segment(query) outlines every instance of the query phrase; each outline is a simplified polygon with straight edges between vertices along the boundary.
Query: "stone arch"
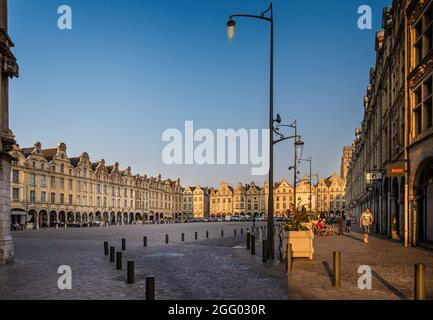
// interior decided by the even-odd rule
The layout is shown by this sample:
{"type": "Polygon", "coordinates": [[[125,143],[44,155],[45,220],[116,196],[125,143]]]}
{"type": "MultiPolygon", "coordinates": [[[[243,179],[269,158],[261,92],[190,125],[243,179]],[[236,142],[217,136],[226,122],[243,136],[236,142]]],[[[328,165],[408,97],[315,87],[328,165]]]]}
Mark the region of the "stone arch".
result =
{"type": "Polygon", "coordinates": [[[48,228],[49,226],[49,217],[48,212],[44,209],[42,210],[40,210],[39,215],[39,228],[48,228]]]}
{"type": "Polygon", "coordinates": [[[122,215],[122,213],[121,212],[117,212],[116,217],[116,224],[120,225],[123,224],[122,215]]]}
{"type": "Polygon", "coordinates": [[[116,223],[116,215],[114,211],[113,210],[110,214],[109,219],[110,219],[109,221],[110,225],[115,225],[116,223]]]}

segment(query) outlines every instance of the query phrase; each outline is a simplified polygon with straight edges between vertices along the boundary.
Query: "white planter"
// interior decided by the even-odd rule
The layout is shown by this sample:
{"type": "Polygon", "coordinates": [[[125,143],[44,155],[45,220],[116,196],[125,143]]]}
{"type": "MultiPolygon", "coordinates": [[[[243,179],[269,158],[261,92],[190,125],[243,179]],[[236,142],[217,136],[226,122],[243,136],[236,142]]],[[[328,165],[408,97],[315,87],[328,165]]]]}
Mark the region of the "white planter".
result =
{"type": "Polygon", "coordinates": [[[310,230],[308,231],[281,231],[281,238],[282,236],[281,243],[282,247],[280,249],[282,254],[282,258],[286,260],[286,255],[287,243],[290,243],[292,246],[293,256],[294,258],[303,257],[309,258],[311,261],[313,258],[314,249],[313,245],[314,233],[310,230]]]}

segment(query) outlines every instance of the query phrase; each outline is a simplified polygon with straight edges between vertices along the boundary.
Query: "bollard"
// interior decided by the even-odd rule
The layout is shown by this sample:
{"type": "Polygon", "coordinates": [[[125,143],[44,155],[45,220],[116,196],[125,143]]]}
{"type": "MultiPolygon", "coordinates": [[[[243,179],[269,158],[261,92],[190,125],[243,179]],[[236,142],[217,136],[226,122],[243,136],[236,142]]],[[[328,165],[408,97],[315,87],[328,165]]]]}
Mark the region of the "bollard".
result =
{"type": "Polygon", "coordinates": [[[250,239],[251,245],[251,255],[255,255],[255,236],[253,235],[252,234],[250,239]]]}
{"type": "Polygon", "coordinates": [[[198,234],[199,233],[195,232],[195,240],[199,239],[198,238],[198,234]]]}
{"type": "Polygon", "coordinates": [[[243,235],[243,229],[242,227],[240,231],[241,235],[243,235]]]}
{"type": "Polygon", "coordinates": [[[128,261],[127,264],[127,283],[130,284],[134,283],[134,261],[128,261]]]}
{"type": "Polygon", "coordinates": [[[143,247],[147,247],[147,236],[144,236],[143,239],[143,247]]]}
{"type": "Polygon", "coordinates": [[[165,239],[165,243],[168,244],[169,242],[169,236],[170,235],[166,234],[165,239]]]}
{"type": "Polygon", "coordinates": [[[262,252],[263,258],[262,256],[263,260],[263,263],[266,263],[267,261],[267,240],[265,239],[263,239],[262,244],[263,254],[262,252]]]}
{"type": "Polygon", "coordinates": [[[415,300],[425,300],[426,298],[426,291],[425,286],[426,288],[425,281],[425,265],[420,263],[416,263],[418,264],[415,264],[415,300]]]}
{"type": "Polygon", "coordinates": [[[108,242],[104,242],[104,255],[107,256],[109,255],[109,244],[108,242]]]}
{"type": "Polygon", "coordinates": [[[155,300],[155,278],[153,277],[146,277],[146,300],[155,300]]]}
{"type": "Polygon", "coordinates": [[[339,251],[335,251],[333,254],[333,286],[338,288],[339,286],[340,288],[341,270],[341,255],[339,251]]]}
{"type": "Polygon", "coordinates": [[[246,249],[249,250],[250,248],[250,240],[251,236],[250,232],[247,232],[246,243],[247,241],[246,249]]]}
{"type": "Polygon", "coordinates": [[[184,242],[185,238],[185,236],[183,232],[181,236],[181,241],[184,242]]]}
{"type": "Polygon", "coordinates": [[[224,237],[224,230],[221,230],[221,237],[224,237]]]}
{"type": "Polygon", "coordinates": [[[122,252],[117,252],[116,255],[116,270],[122,270],[122,252]]]}
{"type": "Polygon", "coordinates": [[[287,243],[286,250],[286,272],[288,273],[292,271],[293,269],[293,256],[292,245],[293,244],[287,243]]]}
{"type": "Polygon", "coordinates": [[[122,241],[122,251],[125,251],[126,249],[126,239],[123,238],[122,241]]]}
{"type": "Polygon", "coordinates": [[[113,247],[110,247],[110,256],[109,260],[110,262],[114,262],[115,260],[115,247],[111,246],[113,247]]]}
{"type": "Polygon", "coordinates": [[[210,232],[206,231],[206,238],[209,238],[209,233],[210,232]]]}
{"type": "Polygon", "coordinates": [[[234,232],[234,236],[237,236],[237,230],[235,228],[234,232]]]}

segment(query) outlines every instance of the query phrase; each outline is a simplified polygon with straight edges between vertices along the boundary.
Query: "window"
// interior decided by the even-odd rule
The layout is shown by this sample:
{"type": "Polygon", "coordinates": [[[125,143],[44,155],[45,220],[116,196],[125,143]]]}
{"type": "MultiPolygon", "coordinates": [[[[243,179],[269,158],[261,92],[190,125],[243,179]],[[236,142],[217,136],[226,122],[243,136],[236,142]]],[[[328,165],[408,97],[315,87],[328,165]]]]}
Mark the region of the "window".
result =
{"type": "Polygon", "coordinates": [[[50,179],[50,184],[51,188],[55,188],[55,177],[52,176],[50,179]]]}
{"type": "MultiPolygon", "coordinates": [[[[69,194],[69,204],[72,205],[73,203],[73,195],[71,194],[69,194]]],[[[77,204],[80,205],[80,196],[78,196],[77,199],[77,204]]]]}
{"type": "Polygon", "coordinates": [[[62,163],[60,166],[60,173],[62,173],[63,175],[64,171],[64,166],[62,163]]]}
{"type": "Polygon", "coordinates": [[[12,179],[13,183],[19,183],[19,171],[17,170],[13,170],[12,175],[12,179]]]}
{"type": "Polygon", "coordinates": [[[97,193],[100,194],[101,192],[101,185],[99,184],[97,184],[96,188],[97,186],[96,190],[97,188],[97,193]]]}
{"type": "Polygon", "coordinates": [[[55,202],[55,193],[51,193],[51,203],[54,204],[55,202]]]}
{"type": "Polygon", "coordinates": [[[30,192],[30,202],[34,203],[36,201],[35,196],[35,192],[36,191],[32,190],[30,192]]]}
{"type": "Polygon", "coordinates": [[[64,204],[65,198],[64,200],[65,196],[64,198],[64,193],[61,193],[60,196],[60,204],[64,204]]]}
{"type": "Polygon", "coordinates": [[[426,81],[423,85],[424,96],[423,97],[423,113],[424,125],[425,129],[427,129],[431,128],[433,123],[432,102],[432,80],[430,77],[430,79],[426,81]]]}
{"type": "Polygon", "coordinates": [[[46,202],[46,193],[47,192],[43,191],[41,193],[41,202],[44,203],[46,202]]]}
{"type": "Polygon", "coordinates": [[[64,178],[60,178],[60,185],[61,189],[64,189],[65,187],[65,182],[64,178]]]}
{"type": "Polygon", "coordinates": [[[72,190],[73,188],[73,180],[71,179],[69,179],[69,184],[68,182],[69,186],[69,190],[72,190]]]}
{"type": "Polygon", "coordinates": [[[19,189],[17,188],[13,188],[12,193],[12,197],[13,201],[17,201],[21,200],[19,198],[19,189]]]}
{"type": "Polygon", "coordinates": [[[29,176],[29,183],[31,186],[35,186],[35,174],[31,173],[29,176]]]}
{"type": "Polygon", "coordinates": [[[40,177],[41,185],[42,187],[46,187],[46,177],[45,175],[41,175],[40,177]]]}
{"type": "Polygon", "coordinates": [[[81,190],[81,182],[79,181],[77,181],[76,186],[77,191],[80,192],[81,190]]]}

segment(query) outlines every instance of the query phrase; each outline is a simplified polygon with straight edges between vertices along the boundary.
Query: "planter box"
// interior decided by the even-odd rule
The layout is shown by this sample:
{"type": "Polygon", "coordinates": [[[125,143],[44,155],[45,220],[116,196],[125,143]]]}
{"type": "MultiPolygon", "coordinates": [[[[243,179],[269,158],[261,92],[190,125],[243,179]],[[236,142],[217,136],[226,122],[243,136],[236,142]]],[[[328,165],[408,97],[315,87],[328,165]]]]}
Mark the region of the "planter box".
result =
{"type": "Polygon", "coordinates": [[[303,257],[309,258],[311,260],[313,259],[313,255],[314,251],[313,245],[314,233],[311,230],[307,231],[282,231],[280,235],[281,239],[281,243],[282,247],[280,247],[281,254],[283,259],[286,259],[286,255],[287,243],[290,243],[292,246],[293,256],[294,258],[303,257]]]}

